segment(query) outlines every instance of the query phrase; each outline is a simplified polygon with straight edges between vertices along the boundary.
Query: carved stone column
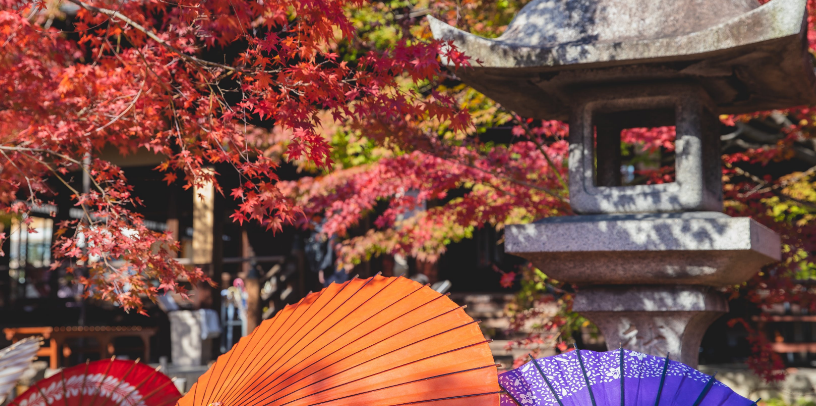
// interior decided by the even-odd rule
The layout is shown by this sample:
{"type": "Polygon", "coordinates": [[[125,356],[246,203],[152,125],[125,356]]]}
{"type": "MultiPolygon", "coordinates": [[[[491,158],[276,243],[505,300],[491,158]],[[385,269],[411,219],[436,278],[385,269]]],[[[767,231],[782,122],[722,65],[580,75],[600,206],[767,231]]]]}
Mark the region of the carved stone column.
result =
{"type": "Polygon", "coordinates": [[[714,212],[676,213],[585,215],[545,219],[531,224],[507,226],[505,238],[507,251],[531,260],[533,264],[554,279],[575,284],[579,287],[573,309],[593,321],[600,329],[610,348],[625,348],[659,356],[671,353],[671,358],[695,367],[701,339],[710,323],[729,310],[717,287],[738,284],[747,279],[763,265],[779,259],[780,239],[774,232],[749,218],[736,218],[714,212]]]}
{"type": "Polygon", "coordinates": [[[682,285],[670,287],[662,286],[623,286],[592,287],[580,290],[576,296],[573,308],[598,326],[606,340],[609,350],[621,347],[649,354],[664,355],[670,354],[672,358],[693,367],[697,366],[699,346],[709,324],[728,311],[728,305],[723,295],[709,287],[682,285]]]}

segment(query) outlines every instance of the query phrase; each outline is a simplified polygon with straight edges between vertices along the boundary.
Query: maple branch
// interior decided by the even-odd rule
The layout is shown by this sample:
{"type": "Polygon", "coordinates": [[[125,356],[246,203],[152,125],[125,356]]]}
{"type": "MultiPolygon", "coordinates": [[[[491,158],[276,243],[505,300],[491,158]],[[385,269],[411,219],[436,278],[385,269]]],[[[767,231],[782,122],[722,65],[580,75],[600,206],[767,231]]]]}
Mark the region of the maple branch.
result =
{"type": "MultiPolygon", "coordinates": [[[[46,164],[40,160],[35,160],[39,163],[44,166],[65,186],[70,190],[77,196],[81,195],[77,190],[70,185],[62,176],[49,165],[46,164]]],[[[88,220],[88,224],[93,224],[93,219],[90,213],[89,213],[85,204],[80,205],[84,215],[88,220]]],[[[30,180],[26,175],[25,178],[29,186],[30,192],[30,199],[32,203],[36,203],[34,200],[34,195],[30,185],[30,180]]],[[[0,147],[0,151],[6,158],[10,160],[3,149],[14,150],[7,147],[0,147]]],[[[27,155],[23,155],[32,159],[35,159],[32,157],[27,155]]],[[[16,165],[12,160],[12,164],[16,167],[16,165]]]]}
{"type": "MultiPolygon", "coordinates": [[[[494,177],[504,179],[510,182],[524,187],[542,192],[564,203],[569,203],[569,199],[566,199],[549,189],[516,179],[512,177],[500,174],[478,167],[478,166],[466,163],[454,158],[449,158],[435,154],[434,155],[449,162],[467,167],[484,173],[494,177]]],[[[497,189],[506,194],[511,194],[508,192],[503,190],[497,189]]]]}
{"type": "MultiPolygon", "coordinates": [[[[480,168],[474,165],[463,162],[453,157],[446,153],[438,153],[432,149],[423,151],[424,152],[452,163],[461,165],[484,173],[494,177],[504,179],[515,184],[542,192],[564,203],[569,203],[569,199],[564,197],[549,189],[516,179],[512,177],[500,174],[480,168]]],[[[392,131],[389,125],[379,117],[373,119],[378,122],[385,133],[392,138],[397,138],[396,134],[392,131]]],[[[425,134],[425,138],[433,141],[433,137],[430,137],[425,134]]],[[[555,167],[551,168],[557,173],[555,167]]]]}
{"type": "Polygon", "coordinates": [[[763,187],[769,183],[760,178],[738,167],[727,164],[726,165],[729,169],[733,169],[739,175],[748,177],[759,184],[748,193],[737,195],[742,198],[746,198],[756,193],[770,193],[784,200],[790,201],[808,208],[812,210],[816,210],[816,204],[793,197],[778,189],[816,172],[816,166],[812,167],[798,176],[776,185],[769,187],[763,187]]]}
{"type": "Polygon", "coordinates": [[[82,165],[82,162],[70,157],[60,153],[55,152],[51,150],[40,148],[16,147],[4,146],[0,146],[0,150],[3,150],[19,152],[34,152],[45,153],[53,155],[66,160],[70,162],[78,165],[82,165]]]}
{"type": "Polygon", "coordinates": [[[763,193],[786,187],[791,184],[798,182],[800,180],[810,176],[816,173],[816,166],[814,166],[799,174],[770,187],[759,189],[756,193],[763,193]]]}
{"type": "MultiPolygon", "coordinates": [[[[29,198],[34,204],[34,198],[35,194],[33,189],[31,185],[31,181],[29,177],[27,175],[23,175],[26,181],[27,186],[29,190],[29,198]]],[[[22,169],[5,153],[6,152],[1,149],[0,150],[0,154],[1,152],[11,164],[13,166],[18,169],[19,173],[23,173],[22,169]]]]}
{"type": "Polygon", "coordinates": [[[193,62],[208,66],[215,67],[235,72],[236,71],[247,72],[246,70],[219,63],[209,61],[187,54],[176,48],[161,38],[150,30],[117,11],[105,8],[97,7],[83,2],[79,0],[66,0],[82,8],[91,12],[104,14],[112,18],[116,18],[121,20],[127,24],[140,31],[172,52],[177,54],[183,58],[193,62]]]}
{"type": "Polygon", "coordinates": [[[560,172],[556,167],[554,163],[544,149],[542,144],[538,140],[538,139],[532,136],[532,132],[529,127],[529,125],[522,120],[520,116],[516,115],[516,120],[520,123],[526,134],[528,138],[534,143],[545,158],[547,162],[549,167],[554,171],[557,178],[562,187],[566,190],[570,190],[567,184],[563,178],[560,172]]]}
{"type": "Polygon", "coordinates": [[[128,107],[106,124],[103,126],[95,129],[94,131],[98,132],[104,129],[113,124],[117,121],[129,111],[133,108],[136,103],[143,92],[144,82],[143,82],[141,87],[138,92],[135,96],[133,101],[128,105],[128,107]]]}
{"type": "MultiPolygon", "coordinates": [[[[500,174],[463,161],[446,153],[444,154],[439,154],[434,151],[427,151],[429,154],[445,160],[454,164],[458,164],[481,172],[496,178],[504,179],[510,182],[524,187],[542,192],[564,203],[569,203],[569,199],[562,196],[550,189],[529,183],[504,174],[500,174]]],[[[502,190],[503,194],[508,192],[502,190]]]]}
{"type": "MultiPolygon", "coordinates": [[[[103,197],[107,198],[108,195],[104,189],[91,174],[82,162],[63,154],[51,150],[39,148],[15,147],[0,146],[0,152],[2,152],[4,156],[8,157],[3,150],[6,150],[20,152],[35,152],[53,155],[77,165],[87,174],[94,185],[103,197]]],[[[55,169],[41,160],[29,155],[23,154],[26,158],[32,159],[44,166],[50,171],[76,195],[80,196],[81,194],[67,183],[58,173],[55,169]]],[[[90,215],[88,215],[89,223],[91,220],[90,215]]],[[[85,210],[85,205],[83,204],[83,210],[85,210]]]]}

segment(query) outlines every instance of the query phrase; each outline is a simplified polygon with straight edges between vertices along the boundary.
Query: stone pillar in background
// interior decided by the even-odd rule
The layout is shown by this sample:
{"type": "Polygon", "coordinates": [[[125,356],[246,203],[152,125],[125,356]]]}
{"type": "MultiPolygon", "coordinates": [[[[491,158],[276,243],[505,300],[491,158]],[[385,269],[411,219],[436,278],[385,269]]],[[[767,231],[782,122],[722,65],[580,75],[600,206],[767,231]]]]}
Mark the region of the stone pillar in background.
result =
{"type": "Polygon", "coordinates": [[[170,320],[171,334],[171,362],[176,367],[186,367],[203,365],[209,358],[211,340],[201,340],[201,321],[196,311],[182,310],[169,312],[168,316],[170,320]]]}
{"type": "Polygon", "coordinates": [[[729,310],[719,289],[746,281],[763,266],[781,259],[780,236],[749,218],[735,218],[723,214],[718,115],[816,104],[816,79],[807,46],[806,0],[775,0],[761,6],[756,0],[534,0],[522,9],[501,37],[492,40],[463,32],[429,16],[434,38],[450,42],[479,65],[458,68],[449,63],[463,81],[520,115],[545,120],[569,120],[569,200],[575,216],[544,219],[531,224],[506,226],[505,251],[528,259],[551,278],[577,286],[574,308],[599,326],[610,349],[622,347],[660,356],[666,355],[696,367],[701,338],[711,322],[729,310]],[[620,141],[625,128],[675,126],[675,182],[654,185],[622,185],[620,141]]]}

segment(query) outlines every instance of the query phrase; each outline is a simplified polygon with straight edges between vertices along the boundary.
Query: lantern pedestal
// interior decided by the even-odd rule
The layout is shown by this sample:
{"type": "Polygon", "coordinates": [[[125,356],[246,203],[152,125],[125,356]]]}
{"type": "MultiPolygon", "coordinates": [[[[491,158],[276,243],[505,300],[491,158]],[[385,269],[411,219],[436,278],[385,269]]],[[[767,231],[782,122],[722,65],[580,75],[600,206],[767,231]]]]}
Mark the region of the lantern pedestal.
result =
{"type": "Polygon", "coordinates": [[[531,224],[506,226],[505,245],[507,251],[527,259],[553,279],[572,283],[578,286],[573,309],[590,320],[598,326],[610,349],[623,348],[659,356],[670,354],[671,358],[696,367],[700,343],[709,324],[728,311],[727,302],[715,287],[739,284],[749,278],[763,266],[781,259],[779,235],[749,218],[734,218],[718,212],[585,215],[543,219],[531,224]]]}
{"type": "Polygon", "coordinates": [[[677,360],[693,367],[697,366],[700,343],[706,330],[712,322],[728,311],[727,302],[722,294],[711,288],[691,285],[665,286],[631,286],[595,287],[582,289],[577,293],[573,308],[598,326],[606,340],[608,349],[624,348],[648,354],[663,356],[670,355],[671,359],[677,360]]]}
{"type": "Polygon", "coordinates": [[[538,268],[554,279],[583,286],[600,285],[672,285],[681,284],[715,286],[728,286],[742,283],[765,265],[779,260],[781,256],[779,236],[771,230],[749,218],[731,217],[717,211],[630,215],[588,215],[548,218],[529,224],[507,226],[505,232],[505,251],[529,260],[538,268]]]}

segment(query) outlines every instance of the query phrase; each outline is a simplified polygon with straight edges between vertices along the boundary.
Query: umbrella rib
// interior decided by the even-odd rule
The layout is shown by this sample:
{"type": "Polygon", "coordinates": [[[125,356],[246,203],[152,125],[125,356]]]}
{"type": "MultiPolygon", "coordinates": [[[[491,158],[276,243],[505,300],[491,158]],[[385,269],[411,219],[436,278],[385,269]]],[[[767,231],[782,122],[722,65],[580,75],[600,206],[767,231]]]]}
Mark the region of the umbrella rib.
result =
{"type": "Polygon", "coordinates": [[[624,366],[624,350],[620,347],[620,355],[619,359],[620,365],[620,385],[621,397],[621,401],[620,405],[625,406],[625,389],[624,384],[625,380],[624,371],[625,373],[624,366]]]}
{"type": "MultiPolygon", "coordinates": [[[[301,378],[289,385],[290,386],[321,371],[335,364],[351,357],[361,352],[373,347],[386,341],[406,331],[435,319],[462,308],[462,306],[460,306],[428,319],[402,330],[366,347],[361,349],[319,369],[301,378]]],[[[455,329],[467,325],[468,324],[454,328],[423,339],[402,347],[393,350],[347,369],[340,372],[344,372],[350,369],[371,361],[427,339],[435,336],[455,329]]],[[[388,324],[402,316],[411,312],[428,304],[439,298],[444,296],[441,295],[421,305],[416,308],[409,311],[385,324],[388,324]]],[[[284,387],[268,395],[267,398],[276,394],[287,388],[284,387]]],[[[328,377],[309,384],[297,390],[305,388],[323,380],[328,379],[328,377]]],[[[281,397],[281,398],[289,395],[295,392],[290,392],[290,393],[281,397]]],[[[383,326],[380,326],[372,331],[375,331],[383,326]]],[[[324,359],[332,354],[330,354],[323,358],[324,359]]],[[[321,361],[319,360],[314,363],[321,361]]],[[[330,376],[335,376],[336,374],[330,376]]]]}
{"type": "Polygon", "coordinates": [[[669,354],[666,355],[664,367],[662,372],[661,377],[660,383],[658,388],[657,397],[655,402],[655,406],[659,406],[659,404],[663,388],[665,381],[670,360],[669,359],[669,354]]]}
{"type": "MultiPolygon", "coordinates": [[[[289,347],[283,354],[273,360],[271,358],[267,360],[262,368],[266,367],[264,373],[268,373],[271,368],[280,361],[281,358],[287,354],[305,337],[309,334],[327,318],[323,316],[323,319],[319,321],[293,343],[289,347]],[[266,366],[270,360],[274,362],[267,368],[266,366]]],[[[300,330],[304,328],[334,300],[340,293],[344,291],[346,287],[350,285],[352,281],[348,281],[344,283],[342,288],[307,320],[293,335],[290,339],[300,332],[300,330]]],[[[228,399],[238,402],[242,401],[246,396],[250,394],[253,389],[258,389],[259,382],[255,381],[247,388],[243,391],[237,399],[228,399]]],[[[374,278],[369,278],[365,283],[331,311],[328,312],[330,316],[336,309],[340,307],[353,297],[374,278]]],[[[288,343],[288,341],[276,351],[273,357],[288,343]]]]}
{"type": "MultiPolygon", "coordinates": [[[[245,363],[250,357],[244,357],[242,364],[239,368],[243,372],[232,386],[237,388],[243,385],[250,374],[251,368],[244,368],[245,363]]],[[[298,314],[297,318],[290,324],[286,328],[282,333],[275,341],[270,348],[274,348],[280,341],[283,338],[308,310],[308,309],[302,313],[298,314]]],[[[297,310],[304,301],[302,300],[296,304],[295,308],[287,317],[283,324],[285,324],[297,310]]],[[[323,295],[328,290],[324,289],[319,291],[317,297],[313,303],[316,303],[323,295]]],[[[267,340],[266,345],[274,338],[274,335],[267,340]]],[[[220,389],[218,395],[220,397],[220,389]]],[[[229,399],[233,398],[230,395],[229,399]]],[[[265,344],[263,347],[267,347],[265,344]]]]}
{"type": "Polygon", "coordinates": [[[575,350],[584,379],[587,386],[588,391],[590,395],[592,406],[597,406],[595,399],[594,394],[591,388],[587,373],[583,363],[582,358],[580,351],[576,348],[575,350]]]}
{"type": "MultiPolygon", "coordinates": [[[[242,359],[243,361],[241,366],[243,367],[243,363],[247,360],[242,357],[243,353],[246,348],[251,347],[249,344],[255,337],[257,335],[259,339],[263,337],[263,334],[254,334],[256,333],[260,333],[260,329],[263,323],[260,323],[253,331],[249,333],[249,341],[246,346],[242,346],[238,355],[238,359],[242,359]]],[[[226,365],[229,365],[229,363],[232,358],[238,351],[231,351],[240,341],[240,339],[238,343],[234,343],[232,348],[226,352],[229,354],[226,361],[226,365]]],[[[218,371],[219,372],[216,382],[216,386],[221,378],[222,373],[224,369],[218,371]]],[[[275,317],[267,324],[266,329],[268,331],[273,323],[275,317]]],[[[213,395],[215,396],[220,395],[221,387],[218,392],[213,395]]],[[[295,311],[299,307],[300,303],[299,301],[295,307],[295,311]]],[[[289,317],[281,323],[285,324],[289,317]]],[[[318,297],[322,294],[322,291],[318,297]]],[[[272,337],[268,338],[271,339],[272,337]]]]}
{"type": "MultiPolygon", "coordinates": [[[[122,377],[122,379],[118,381],[120,382],[112,389],[111,393],[112,396],[119,388],[124,382],[125,378],[129,375],[139,362],[141,360],[137,358],[135,362],[131,364],[130,368],[127,371],[122,377]]],[[[93,406],[95,402],[95,401],[91,403],[91,406],[93,406]]]]}
{"type": "Polygon", "coordinates": [[[181,398],[176,398],[174,399],[170,398],[155,406],[163,406],[176,405],[178,401],[181,398]]]}
{"type": "MultiPolygon", "coordinates": [[[[428,380],[474,371],[492,367],[496,365],[488,365],[486,366],[476,367],[437,375],[391,385],[366,391],[324,401],[312,404],[309,406],[315,406],[327,403],[341,400],[374,392],[394,388],[399,386],[411,384],[428,380]]],[[[369,377],[359,378],[358,380],[365,379],[369,377]]],[[[350,383],[355,381],[351,381],[350,383]]]]}
{"type": "MultiPolygon", "coordinates": [[[[260,333],[260,329],[263,323],[258,325],[253,332],[249,334],[247,345],[240,346],[240,352],[229,349],[228,354],[226,365],[228,365],[233,356],[238,353],[238,360],[242,360],[240,369],[242,370],[247,357],[243,357],[244,350],[247,348],[255,348],[250,345],[253,339],[257,337],[259,342],[264,335],[260,333]]],[[[300,304],[300,301],[298,303],[293,311],[281,324],[285,324],[294,312],[296,311],[300,304]]],[[[277,316],[266,325],[266,331],[270,330],[273,324],[274,324],[274,320],[277,316]]],[[[221,392],[223,387],[218,389],[214,396],[217,397],[221,392]]],[[[219,376],[216,381],[216,385],[220,379],[223,369],[219,371],[219,376]]],[[[273,338],[274,334],[273,333],[273,337],[268,338],[267,342],[273,338]]],[[[240,344],[240,339],[239,342],[234,345],[240,344]]],[[[233,363],[233,369],[235,366],[233,363]]]]}
{"type": "MultiPolygon", "coordinates": [[[[229,365],[229,362],[232,358],[234,351],[229,350],[228,353],[229,354],[225,362],[226,365],[229,365]]],[[[219,381],[220,381],[221,376],[224,369],[222,369],[218,371],[218,376],[215,381],[217,387],[219,381]]],[[[243,353],[244,348],[249,347],[247,346],[241,348],[241,356],[243,353]]],[[[220,391],[220,387],[218,391],[212,395],[217,396],[220,391]]],[[[215,364],[213,364],[212,368],[215,369],[215,364]]],[[[218,361],[218,359],[217,358],[216,361],[216,365],[218,361]]],[[[237,343],[233,344],[237,346],[237,343]]],[[[257,329],[260,325],[255,328],[257,329]]],[[[251,337],[250,340],[251,342],[251,337]]]]}
{"type": "Polygon", "coordinates": [[[693,406],[699,406],[702,401],[709,392],[715,381],[716,371],[709,379],[693,406]]]}
{"type": "MultiPolygon", "coordinates": [[[[368,298],[362,303],[356,307],[342,318],[326,329],[322,332],[321,332],[319,336],[323,335],[337,326],[348,317],[356,311],[360,309],[372,299],[389,287],[398,279],[394,278],[387,285],[378,290],[375,294],[368,298]]],[[[302,359],[305,360],[337,340],[358,326],[364,323],[364,321],[347,330],[310,354],[302,359]]],[[[284,365],[290,362],[297,354],[293,354],[290,358],[274,371],[271,373],[273,374],[284,365]]],[[[276,377],[276,379],[292,370],[294,366],[293,365],[276,377]]],[[[314,340],[300,351],[304,351],[311,343],[317,342],[317,340],[314,340]]],[[[269,388],[272,389],[280,385],[280,382],[269,388]]],[[[396,303],[398,302],[409,295],[407,295],[393,303],[396,303]]],[[[394,304],[392,304],[386,307],[387,308],[394,304]]],[[[266,389],[266,385],[262,388],[266,389]]]]}
{"type": "Polygon", "coordinates": [[[125,400],[131,396],[134,392],[138,391],[139,388],[154,377],[158,372],[161,367],[161,366],[158,367],[154,369],[153,369],[152,373],[146,377],[145,378],[145,379],[138,384],[125,396],[118,402],[116,406],[121,406],[125,400]]]}
{"type": "Polygon", "coordinates": [[[500,394],[502,391],[496,391],[494,392],[490,392],[475,394],[455,396],[435,399],[417,401],[391,405],[389,406],[405,406],[409,405],[441,401],[458,399],[474,397],[491,395],[500,394]]]}
{"type": "Polygon", "coordinates": [[[92,406],[96,401],[98,397],[105,380],[108,376],[110,370],[113,364],[115,356],[111,358],[105,371],[94,394],[94,396],[90,404],[92,406]]]}
{"type": "Polygon", "coordinates": [[[42,390],[39,385],[35,384],[34,386],[36,387],[38,392],[40,395],[44,400],[46,404],[46,405],[50,406],[51,404],[48,399],[47,397],[42,390]]]}
{"type": "MultiPolygon", "coordinates": [[[[250,357],[240,357],[242,360],[241,366],[237,369],[244,371],[238,378],[234,385],[237,386],[244,383],[248,372],[250,369],[249,367],[245,368],[246,362],[250,357]]],[[[300,318],[306,311],[305,309],[304,312],[297,315],[296,319],[286,327],[271,346],[273,348],[277,345],[286,334],[288,334],[291,329],[300,319],[300,318]]],[[[291,313],[288,314],[282,325],[286,325],[289,320],[296,313],[300,306],[304,301],[300,300],[295,306],[291,313]]],[[[317,302],[326,291],[325,289],[318,292],[314,302],[317,302]]],[[[263,347],[267,347],[270,342],[275,337],[275,333],[270,337],[269,337],[263,347]]],[[[248,345],[242,349],[242,355],[245,348],[249,347],[249,342],[248,345]]],[[[252,335],[254,336],[258,329],[256,328],[252,335]]],[[[220,396],[222,387],[216,396],[220,396]]],[[[259,337],[263,337],[264,336],[258,333],[259,337]]],[[[267,330],[271,329],[271,323],[267,330]]],[[[230,371],[235,370],[234,366],[230,371]]]]}
{"type": "MultiPolygon", "coordinates": [[[[330,316],[336,311],[341,308],[358,293],[366,287],[370,282],[374,280],[374,277],[370,277],[365,283],[341,303],[332,310],[307,332],[297,339],[297,341],[290,346],[272,365],[270,368],[273,366],[298,345],[302,341],[314,331],[330,316]]],[[[287,364],[293,357],[297,355],[298,351],[293,354],[283,363],[277,366],[273,372],[266,371],[265,375],[270,376],[275,374],[282,366],[287,364]]],[[[372,297],[376,296],[376,293],[359,305],[344,317],[346,317],[361,307],[372,297]]],[[[339,321],[328,328],[319,334],[318,333],[318,338],[340,322],[339,321]]],[[[303,351],[310,344],[317,340],[313,340],[305,345],[307,346],[300,350],[303,351]]],[[[249,389],[257,388],[258,382],[257,382],[249,389]]],[[[265,385],[258,389],[265,389],[267,385],[265,385]]],[[[377,293],[383,290],[386,287],[382,287],[377,293]]],[[[247,390],[244,394],[245,395],[251,391],[247,390]]],[[[243,400],[243,395],[242,397],[237,400],[243,400]]],[[[318,311],[315,316],[320,312],[318,311]]]]}
{"type": "MultiPolygon", "coordinates": [[[[212,365],[205,373],[212,371],[209,376],[206,377],[207,380],[204,384],[204,393],[202,399],[205,403],[209,404],[209,400],[207,397],[207,392],[211,387],[209,384],[213,374],[216,369],[217,369],[220,358],[223,358],[223,355],[215,359],[212,365]]],[[[218,375],[220,379],[221,371],[225,368],[220,368],[222,369],[218,369],[218,375]]],[[[215,381],[217,386],[218,377],[215,381]]]]}
{"type": "MultiPolygon", "coordinates": [[[[332,339],[331,341],[308,356],[304,358],[304,361],[327,347],[345,335],[363,324],[372,318],[378,315],[392,306],[422,289],[425,286],[422,286],[407,294],[401,298],[382,309],[367,319],[362,321],[339,336],[332,339]]],[[[307,369],[338,351],[342,350],[351,344],[368,335],[385,325],[389,324],[400,317],[413,311],[437,299],[436,297],[430,301],[426,302],[419,306],[410,310],[367,333],[342,346],[334,352],[327,354],[321,358],[302,368],[301,368],[299,372],[307,369]]],[[[275,384],[271,389],[273,389],[285,382],[298,374],[295,374],[275,384]]],[[[294,384],[311,375],[324,369],[324,367],[312,373],[295,381],[290,384],[294,384]]],[[[273,395],[284,389],[284,387],[271,394],[273,395]]],[[[400,278],[396,278],[393,280],[397,280],[400,278]]]]}
{"type": "MultiPolygon", "coordinates": [[[[16,398],[11,400],[11,402],[7,405],[10,406],[14,405],[19,406],[19,402],[18,401],[19,397],[16,398]]],[[[64,391],[65,389],[64,383],[65,383],[63,370],[61,370],[64,391]]],[[[67,392],[64,392],[64,399],[67,406],[67,392]]],[[[40,395],[44,397],[46,404],[48,404],[47,398],[43,396],[41,391],[40,390],[40,395]]],[[[89,361],[86,361],[86,366],[85,375],[87,375],[87,368],[89,361]]],[[[38,388],[39,391],[39,389],[38,382],[33,385],[38,388]]],[[[80,388],[80,398],[81,400],[82,392],[82,388],[80,388]]],[[[84,378],[83,380],[83,388],[84,386],[84,378]]]]}
{"type": "MultiPolygon", "coordinates": [[[[351,280],[341,284],[341,288],[330,297],[326,303],[324,303],[311,314],[308,319],[293,332],[275,351],[272,355],[263,362],[254,373],[257,373],[264,369],[270,361],[277,362],[274,358],[280,350],[284,348],[289,339],[293,337],[330,303],[349,286],[351,280]]],[[[247,372],[242,375],[242,379],[234,387],[242,387],[243,391],[230,394],[226,399],[224,403],[242,400],[245,394],[249,392],[243,385],[252,385],[254,388],[254,381],[245,381],[250,374],[247,372]],[[234,396],[238,396],[237,400],[234,396]]],[[[309,311],[312,306],[309,306],[287,329],[287,333],[299,321],[301,317],[309,311]]],[[[314,303],[323,296],[323,292],[328,292],[324,289],[314,303]]],[[[283,335],[282,335],[271,348],[275,348],[283,335]]],[[[250,371],[251,368],[247,368],[246,371],[250,371]]]]}
{"type": "Polygon", "coordinates": [[[156,394],[165,387],[170,384],[174,384],[175,386],[174,380],[166,380],[166,381],[146,394],[142,396],[142,400],[148,399],[156,394]]]}
{"type": "MultiPolygon", "coordinates": [[[[330,378],[341,374],[374,360],[401,350],[417,343],[449,332],[469,325],[476,322],[471,322],[434,335],[378,356],[369,360],[350,367],[344,370],[311,383],[310,384],[268,402],[273,403],[308,387],[330,378]]],[[[423,358],[400,365],[366,376],[366,378],[380,374],[408,365],[442,355],[455,352],[463,349],[491,342],[489,340],[480,342],[474,343],[423,358]]],[[[297,399],[283,403],[282,406],[318,393],[344,385],[355,381],[350,381],[321,391],[315,392],[297,399]]],[[[273,395],[269,395],[265,398],[261,399],[262,401],[273,395]]]]}
{"type": "Polygon", "coordinates": [[[68,398],[68,394],[66,384],[64,372],[64,368],[60,370],[62,387],[63,391],[63,399],[65,403],[65,406],[69,406],[67,398],[68,398]]]}
{"type": "Polygon", "coordinates": [[[521,406],[523,405],[516,399],[516,398],[512,393],[512,392],[508,390],[502,385],[500,381],[498,383],[500,388],[511,398],[516,405],[521,406]]]}
{"type": "Polygon", "coordinates": [[[537,362],[536,359],[531,356],[530,357],[533,363],[540,375],[543,379],[553,395],[560,406],[563,406],[563,404],[558,396],[555,391],[552,385],[537,362]]]}
{"type": "Polygon", "coordinates": [[[82,384],[79,389],[79,405],[83,404],[82,402],[84,395],[84,390],[87,379],[87,377],[90,361],[89,359],[86,359],[86,364],[85,369],[83,375],[83,379],[82,384]]]}

